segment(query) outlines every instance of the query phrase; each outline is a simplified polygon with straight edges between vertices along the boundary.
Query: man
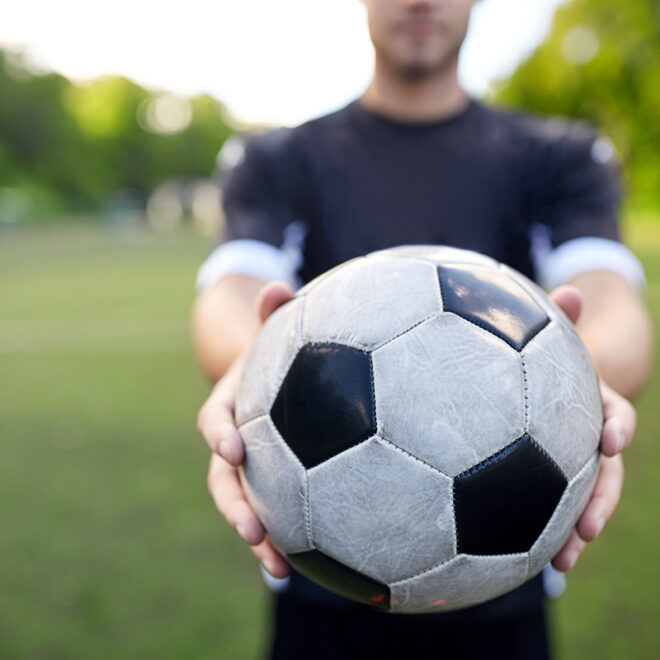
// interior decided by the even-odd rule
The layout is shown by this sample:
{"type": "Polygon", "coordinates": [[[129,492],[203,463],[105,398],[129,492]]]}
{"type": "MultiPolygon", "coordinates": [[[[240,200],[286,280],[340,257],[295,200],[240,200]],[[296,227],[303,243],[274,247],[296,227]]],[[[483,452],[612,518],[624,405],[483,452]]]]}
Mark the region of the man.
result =
{"type": "MultiPolygon", "coordinates": [[[[633,396],[645,382],[651,358],[651,325],[638,292],[644,277],[636,258],[619,243],[616,216],[618,188],[606,145],[584,126],[539,120],[491,110],[467,98],[457,81],[458,51],[465,35],[473,0],[364,0],[376,54],[374,78],[362,97],[339,111],[290,130],[281,129],[252,137],[246,144],[243,159],[228,175],[224,192],[227,227],[222,242],[199,271],[200,294],[194,312],[195,340],[201,363],[212,380],[220,379],[199,414],[199,427],[213,452],[208,485],[220,512],[248,544],[270,575],[282,579],[289,571],[244,498],[235,470],[243,458],[243,447],[231,413],[242,362],[258,324],[293,294],[279,279],[296,286],[346,259],[377,249],[405,243],[444,243],[485,252],[529,275],[555,285],[569,283],[575,287],[555,290],[553,297],[576,324],[603,379],[605,422],[601,444],[602,461],[594,495],[573,533],[553,562],[558,570],[570,570],[586,544],[598,535],[616,507],[624,475],[620,454],[634,433],[635,414],[623,396],[633,396]]],[[[384,615],[325,592],[295,573],[276,598],[276,629],[272,658],[353,658],[460,654],[470,657],[540,658],[548,654],[540,577],[507,595],[463,612],[417,616],[384,615]]]]}

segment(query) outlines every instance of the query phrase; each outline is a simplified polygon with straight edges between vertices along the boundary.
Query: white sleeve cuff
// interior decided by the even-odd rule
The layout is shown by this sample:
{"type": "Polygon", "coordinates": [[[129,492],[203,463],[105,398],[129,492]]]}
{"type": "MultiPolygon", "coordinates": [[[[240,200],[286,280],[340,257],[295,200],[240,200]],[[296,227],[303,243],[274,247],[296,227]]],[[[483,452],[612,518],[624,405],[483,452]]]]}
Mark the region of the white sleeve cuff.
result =
{"type": "Polygon", "coordinates": [[[289,283],[295,290],[302,285],[297,273],[303,261],[302,252],[306,229],[302,222],[293,222],[285,227],[282,246],[276,247],[267,242],[251,239],[239,239],[229,241],[217,247],[202,264],[198,271],[196,285],[198,292],[206,290],[226,275],[245,275],[266,281],[280,280],[289,283]]]}
{"type": "Polygon", "coordinates": [[[645,277],[643,268],[639,260],[625,245],[613,240],[596,237],[583,237],[570,240],[548,251],[535,254],[535,264],[540,282],[549,290],[566,283],[579,274],[591,271],[608,271],[618,273],[637,291],[645,288],[645,277]]]}

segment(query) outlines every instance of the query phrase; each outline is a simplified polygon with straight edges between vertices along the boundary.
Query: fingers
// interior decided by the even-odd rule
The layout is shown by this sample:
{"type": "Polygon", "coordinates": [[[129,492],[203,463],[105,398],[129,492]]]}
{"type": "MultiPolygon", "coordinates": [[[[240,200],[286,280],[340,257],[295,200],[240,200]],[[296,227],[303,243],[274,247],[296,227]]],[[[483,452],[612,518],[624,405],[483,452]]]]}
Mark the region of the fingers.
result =
{"type": "Polygon", "coordinates": [[[244,449],[242,440],[235,424],[233,412],[236,393],[244,359],[242,358],[235,362],[224,377],[218,381],[207,400],[199,411],[197,422],[198,429],[205,439],[212,452],[218,453],[230,464],[236,466],[240,465],[244,458],[244,449]]]}
{"type": "Polygon", "coordinates": [[[563,311],[573,324],[575,324],[580,314],[582,307],[582,296],[580,292],[576,287],[568,285],[563,285],[554,289],[549,295],[550,299],[563,311]]]}
{"type": "Polygon", "coordinates": [[[612,457],[601,456],[598,476],[591,498],[576,527],[565,544],[553,560],[552,564],[557,570],[568,571],[574,566],[580,554],[588,542],[592,541],[600,534],[616,508],[620,498],[623,483],[624,469],[620,454],[612,457]]]}
{"type": "Polygon", "coordinates": [[[278,281],[267,283],[261,290],[256,302],[258,316],[262,324],[278,307],[291,300],[294,296],[294,292],[290,285],[284,282],[278,281]]]}
{"type": "Polygon", "coordinates": [[[605,384],[601,382],[601,393],[603,404],[604,421],[600,449],[605,456],[613,456],[624,450],[631,442],[636,426],[636,411],[630,402],[615,392],[605,384]]]}
{"type": "Polygon", "coordinates": [[[273,577],[280,578],[286,577],[289,574],[290,568],[288,563],[277,551],[268,537],[266,537],[263,542],[258,545],[252,547],[251,550],[269,574],[270,573],[273,577]]]}
{"type": "Polygon", "coordinates": [[[271,542],[266,536],[264,528],[245,498],[236,468],[230,465],[220,457],[216,455],[212,455],[209,468],[208,487],[217,508],[242,539],[250,545],[253,553],[259,560],[267,571],[275,577],[285,577],[289,572],[289,566],[285,559],[280,555],[271,542]]]}
{"type": "Polygon", "coordinates": [[[242,539],[252,546],[263,542],[265,534],[264,528],[246,500],[239,479],[237,469],[229,464],[217,455],[212,455],[209,468],[208,487],[217,508],[242,539]]]}
{"type": "Polygon", "coordinates": [[[601,456],[597,481],[589,502],[577,525],[577,530],[581,538],[585,541],[592,541],[598,536],[613,513],[619,501],[623,484],[624,470],[621,455],[611,457],[601,456]]]}
{"type": "Polygon", "coordinates": [[[576,529],[574,529],[566,543],[552,561],[552,565],[556,570],[564,572],[571,570],[577,561],[586,544],[580,537],[576,529]]]}

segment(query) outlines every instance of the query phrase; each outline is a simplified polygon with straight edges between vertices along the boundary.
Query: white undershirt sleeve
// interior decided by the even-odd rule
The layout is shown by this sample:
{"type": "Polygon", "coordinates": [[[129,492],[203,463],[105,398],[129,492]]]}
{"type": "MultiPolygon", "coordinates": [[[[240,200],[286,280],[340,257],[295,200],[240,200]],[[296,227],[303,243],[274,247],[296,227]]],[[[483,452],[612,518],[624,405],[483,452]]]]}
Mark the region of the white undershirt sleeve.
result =
{"type": "Polygon", "coordinates": [[[538,224],[531,236],[532,242],[531,254],[539,281],[545,288],[549,290],[566,283],[579,274],[591,271],[610,271],[620,274],[635,290],[643,290],[645,286],[645,277],[643,268],[640,262],[630,249],[617,241],[598,237],[583,237],[570,240],[552,249],[547,232],[538,224]]]}
{"type": "Polygon", "coordinates": [[[303,260],[302,251],[305,235],[304,223],[292,222],[285,228],[283,242],[279,248],[264,241],[249,239],[241,239],[231,240],[218,246],[207,258],[198,270],[196,284],[198,292],[206,290],[223,277],[230,274],[251,276],[266,281],[281,280],[287,282],[296,290],[301,284],[297,274],[303,260]]]}

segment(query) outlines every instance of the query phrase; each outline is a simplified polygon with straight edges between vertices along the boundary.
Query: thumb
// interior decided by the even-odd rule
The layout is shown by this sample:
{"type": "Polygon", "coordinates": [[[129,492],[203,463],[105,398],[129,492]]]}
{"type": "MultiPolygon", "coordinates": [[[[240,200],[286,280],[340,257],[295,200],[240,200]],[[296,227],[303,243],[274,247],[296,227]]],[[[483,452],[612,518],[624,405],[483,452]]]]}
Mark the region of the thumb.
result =
{"type": "Polygon", "coordinates": [[[582,295],[576,287],[568,285],[563,285],[554,289],[549,295],[550,299],[563,311],[573,324],[575,324],[581,312],[583,300],[582,295]]]}
{"type": "Polygon", "coordinates": [[[278,281],[267,283],[260,291],[256,304],[259,321],[263,324],[268,317],[278,308],[290,300],[294,297],[294,292],[290,285],[284,282],[278,281]]]}

